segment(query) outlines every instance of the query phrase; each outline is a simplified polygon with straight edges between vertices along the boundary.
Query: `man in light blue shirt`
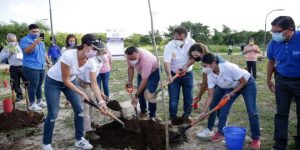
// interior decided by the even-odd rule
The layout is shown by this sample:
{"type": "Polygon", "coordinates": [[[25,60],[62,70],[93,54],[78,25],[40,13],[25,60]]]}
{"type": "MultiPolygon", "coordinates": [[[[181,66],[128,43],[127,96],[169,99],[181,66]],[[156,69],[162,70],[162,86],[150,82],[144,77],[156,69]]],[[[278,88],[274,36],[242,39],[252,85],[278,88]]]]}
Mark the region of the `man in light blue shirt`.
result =
{"type": "Polygon", "coordinates": [[[21,39],[20,44],[20,46],[23,52],[23,64],[24,72],[27,77],[29,81],[28,93],[29,97],[30,105],[29,109],[34,111],[38,111],[42,109],[44,107],[46,107],[46,103],[42,102],[42,85],[44,80],[45,72],[45,68],[46,60],[48,65],[52,64],[51,63],[48,58],[46,53],[45,46],[44,42],[41,40],[43,40],[39,35],[39,28],[36,24],[32,24],[30,25],[29,26],[29,34],[21,39]],[[37,99],[37,103],[35,103],[35,96],[37,99]]]}

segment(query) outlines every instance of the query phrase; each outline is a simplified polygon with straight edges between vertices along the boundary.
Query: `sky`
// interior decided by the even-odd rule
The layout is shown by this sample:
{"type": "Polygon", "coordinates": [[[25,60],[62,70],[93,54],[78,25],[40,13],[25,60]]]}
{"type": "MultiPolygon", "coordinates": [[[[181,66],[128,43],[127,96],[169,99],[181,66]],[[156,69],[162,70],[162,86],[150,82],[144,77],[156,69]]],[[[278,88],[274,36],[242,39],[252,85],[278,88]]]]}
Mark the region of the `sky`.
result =
{"type": "MultiPolygon", "coordinates": [[[[239,31],[243,30],[252,31],[264,30],[265,18],[268,12],[275,9],[285,9],[282,11],[275,11],[270,14],[267,19],[267,32],[271,29],[270,24],[272,20],[281,15],[287,15],[292,17],[297,25],[300,25],[299,4],[299,0],[209,0],[151,0],[154,22],[154,29],[163,32],[167,31],[168,26],[173,25],[177,25],[184,21],[199,22],[210,27],[211,31],[214,27],[221,32],[223,24],[235,30],[239,31]]],[[[108,29],[124,29],[126,36],[135,33],[147,34],[151,28],[149,11],[148,6],[148,0],[51,0],[53,21],[53,27],[54,33],[58,32],[77,33],[87,33],[104,32],[108,29]]],[[[29,24],[38,21],[42,21],[50,26],[49,4],[49,0],[0,0],[0,22],[8,23],[12,20],[19,22],[25,22],[29,24]]]]}

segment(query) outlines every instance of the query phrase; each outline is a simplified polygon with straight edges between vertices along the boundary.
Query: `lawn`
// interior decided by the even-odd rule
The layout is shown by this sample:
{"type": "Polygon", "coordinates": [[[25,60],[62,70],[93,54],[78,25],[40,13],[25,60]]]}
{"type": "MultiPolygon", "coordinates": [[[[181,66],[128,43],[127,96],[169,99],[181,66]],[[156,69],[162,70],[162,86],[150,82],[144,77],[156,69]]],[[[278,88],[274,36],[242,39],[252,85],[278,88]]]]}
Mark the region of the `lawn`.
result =
{"type": "MultiPolygon", "coordinates": [[[[274,124],[273,126],[274,115],[276,111],[274,94],[269,91],[266,84],[266,67],[267,61],[265,60],[257,63],[257,88],[258,92],[257,99],[257,103],[260,115],[261,132],[262,134],[261,138],[262,140],[262,149],[271,149],[273,142],[273,138],[274,124]]],[[[123,60],[113,61],[113,69],[111,74],[110,85],[111,94],[113,99],[116,99],[122,102],[129,100],[129,96],[126,93],[124,89],[124,85],[127,80],[127,67],[123,60]]],[[[247,128],[248,132],[248,136],[250,135],[248,117],[246,112],[246,108],[242,97],[239,97],[237,101],[234,104],[230,112],[228,125],[234,125],[243,126],[247,128]]],[[[294,142],[292,136],[296,136],[296,131],[297,119],[296,114],[295,103],[292,103],[289,122],[289,140],[288,149],[294,149],[294,142]]],[[[231,62],[238,64],[241,68],[245,68],[245,64],[244,57],[240,55],[226,56],[228,55],[222,55],[225,59],[231,62]]],[[[201,80],[201,69],[200,64],[194,64],[194,75],[195,79],[194,84],[195,84],[201,80]]],[[[62,121],[66,127],[71,128],[69,131],[73,132],[73,125],[72,116],[64,118],[62,121]]],[[[164,113],[162,107],[162,98],[160,93],[159,97],[158,108],[157,113],[160,118],[164,118],[164,113]]],[[[164,98],[166,106],[168,117],[168,101],[167,90],[164,90],[165,95],[164,98]]],[[[180,100],[178,112],[178,116],[183,113],[182,108],[182,100],[180,100]]],[[[196,118],[201,108],[198,110],[194,110],[192,114],[192,118],[196,118]]],[[[197,140],[197,144],[204,144],[209,141],[197,140]]],[[[202,122],[197,126],[206,127],[206,122],[202,122]]],[[[162,75],[162,80],[166,79],[164,71],[162,75]]],[[[7,78],[7,74],[5,77],[2,73],[0,79],[7,78]]],[[[194,94],[196,94],[198,90],[197,88],[194,88],[194,94]]],[[[65,144],[72,146],[72,142],[68,142],[65,144]]],[[[25,106],[20,106],[19,108],[25,109],[25,106]]],[[[41,136],[40,130],[37,135],[41,136]]],[[[42,129],[42,125],[38,128],[42,129]]],[[[25,104],[18,104],[18,106],[25,104]]]]}

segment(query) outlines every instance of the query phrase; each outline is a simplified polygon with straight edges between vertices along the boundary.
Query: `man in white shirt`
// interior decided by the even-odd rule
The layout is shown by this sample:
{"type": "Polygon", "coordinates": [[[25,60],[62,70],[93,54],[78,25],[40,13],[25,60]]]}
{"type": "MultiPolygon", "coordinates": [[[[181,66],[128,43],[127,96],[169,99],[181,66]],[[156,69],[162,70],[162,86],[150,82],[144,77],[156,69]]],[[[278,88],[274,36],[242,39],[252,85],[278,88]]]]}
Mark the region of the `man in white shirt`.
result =
{"type": "Polygon", "coordinates": [[[188,63],[189,59],[189,54],[188,54],[190,47],[196,42],[192,39],[187,39],[187,29],[183,27],[177,27],[174,31],[174,39],[167,44],[164,49],[164,68],[168,78],[171,83],[168,87],[168,91],[170,99],[169,104],[170,119],[172,120],[177,118],[177,113],[180,91],[181,87],[183,92],[184,108],[184,112],[183,116],[186,121],[190,121],[189,117],[191,112],[192,97],[193,85],[193,77],[192,66],[186,68],[186,73],[184,76],[176,78],[173,82],[172,78],[178,70],[182,68],[188,63]]]}

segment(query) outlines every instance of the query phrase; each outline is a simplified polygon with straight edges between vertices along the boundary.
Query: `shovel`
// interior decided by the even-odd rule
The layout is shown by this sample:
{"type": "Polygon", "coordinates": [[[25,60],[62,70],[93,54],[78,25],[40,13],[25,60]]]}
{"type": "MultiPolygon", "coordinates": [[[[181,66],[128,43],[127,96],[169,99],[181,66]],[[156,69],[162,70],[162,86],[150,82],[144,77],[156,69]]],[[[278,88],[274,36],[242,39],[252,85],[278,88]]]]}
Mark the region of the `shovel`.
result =
{"type": "MultiPolygon", "coordinates": [[[[129,95],[132,101],[133,97],[132,93],[133,91],[133,86],[129,87],[128,84],[125,89],[129,95]]],[[[136,120],[137,119],[139,119],[138,114],[137,106],[135,105],[133,105],[135,113],[136,120]]]]}
{"type": "MultiPolygon", "coordinates": [[[[229,99],[228,97],[225,97],[219,102],[220,103],[208,112],[205,114],[205,117],[209,116],[209,115],[218,110],[224,106],[228,103],[229,99]]],[[[185,132],[190,128],[202,121],[204,120],[201,120],[197,119],[197,120],[193,122],[189,125],[183,128],[180,133],[182,134],[180,135],[185,135],[185,132]]]]}
{"type": "MultiPolygon", "coordinates": [[[[106,115],[108,116],[116,121],[121,124],[124,129],[125,127],[125,126],[124,122],[120,120],[115,116],[109,112],[107,110],[106,115]]],[[[85,98],[84,102],[97,109],[100,110],[100,108],[94,101],[90,99],[91,100],[86,100],[85,98]]]]}
{"type": "Polygon", "coordinates": [[[29,102],[28,91],[28,87],[30,83],[28,82],[23,82],[25,90],[25,97],[27,109],[28,113],[30,118],[33,118],[34,114],[34,111],[31,111],[29,108],[29,102]]]}
{"type": "MultiPolygon", "coordinates": [[[[157,94],[161,91],[162,91],[162,89],[166,87],[173,82],[169,82],[165,84],[163,84],[163,86],[158,89],[153,93],[151,94],[149,90],[147,88],[145,91],[145,98],[146,100],[150,100],[156,98],[157,94]]],[[[172,81],[174,81],[177,77],[181,77],[185,75],[186,73],[185,71],[179,70],[178,70],[175,75],[174,77],[173,75],[172,81]]]]}

